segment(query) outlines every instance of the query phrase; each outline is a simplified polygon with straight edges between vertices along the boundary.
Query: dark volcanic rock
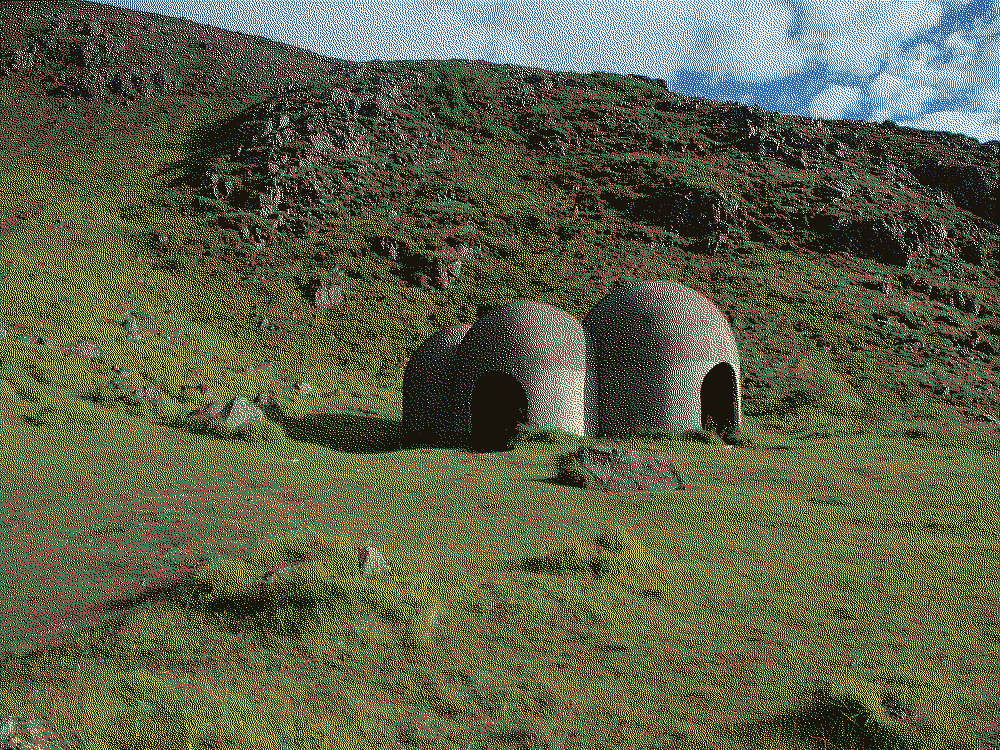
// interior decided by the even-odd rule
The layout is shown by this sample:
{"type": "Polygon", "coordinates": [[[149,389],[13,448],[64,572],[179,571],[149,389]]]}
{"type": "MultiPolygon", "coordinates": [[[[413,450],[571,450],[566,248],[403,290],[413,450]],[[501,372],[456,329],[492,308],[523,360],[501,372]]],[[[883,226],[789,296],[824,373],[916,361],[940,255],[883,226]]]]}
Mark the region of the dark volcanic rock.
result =
{"type": "Polygon", "coordinates": [[[634,212],[637,219],[691,236],[701,236],[713,234],[725,234],[731,231],[740,231],[746,226],[746,216],[738,200],[727,192],[704,190],[690,186],[658,189],[636,199],[634,212]]]}
{"type": "Polygon", "coordinates": [[[914,168],[913,172],[918,180],[930,188],[943,191],[951,195],[957,205],[974,214],[995,222],[998,205],[998,186],[1000,179],[997,168],[968,164],[948,164],[934,159],[914,168]]]}
{"type": "Polygon", "coordinates": [[[918,260],[924,260],[933,255],[954,252],[954,243],[949,237],[946,228],[940,223],[903,217],[853,221],[841,219],[825,223],[821,220],[817,222],[819,229],[828,227],[830,236],[827,246],[828,250],[842,250],[861,258],[872,259],[886,264],[906,267],[918,260]]]}

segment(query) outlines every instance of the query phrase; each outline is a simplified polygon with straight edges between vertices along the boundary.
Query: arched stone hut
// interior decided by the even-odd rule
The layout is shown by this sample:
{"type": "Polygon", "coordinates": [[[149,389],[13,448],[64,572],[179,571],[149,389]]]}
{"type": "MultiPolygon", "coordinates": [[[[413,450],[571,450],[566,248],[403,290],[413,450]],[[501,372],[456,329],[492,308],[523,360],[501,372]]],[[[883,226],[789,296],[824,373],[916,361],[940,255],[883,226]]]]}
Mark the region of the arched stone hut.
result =
{"type": "Polygon", "coordinates": [[[731,328],[719,309],[702,295],[673,281],[651,280],[629,283],[611,292],[596,305],[582,322],[552,305],[526,300],[483,310],[473,326],[455,326],[431,336],[410,358],[403,380],[403,424],[410,433],[459,433],[489,450],[506,446],[518,421],[592,437],[632,435],[645,431],[679,431],[706,427],[724,435],[738,436],[741,418],[738,350],[731,328]]]}
{"type": "Polygon", "coordinates": [[[739,351],[731,327],[721,311],[703,295],[676,282],[655,279],[627,283],[607,294],[582,321],[588,337],[588,384],[590,412],[590,434],[616,437],[637,434],[643,431],[675,431],[708,428],[726,436],[737,436],[741,420],[739,351]]]}
{"type": "Polygon", "coordinates": [[[454,430],[454,410],[452,398],[453,364],[458,347],[471,326],[458,325],[439,331],[427,339],[410,357],[405,370],[402,385],[402,420],[404,429],[412,434],[430,437],[454,430]]]}
{"type": "Polygon", "coordinates": [[[583,435],[585,426],[584,386],[586,366],[586,340],[582,324],[572,315],[550,305],[528,300],[520,300],[493,309],[473,325],[458,348],[453,367],[453,389],[456,430],[488,442],[502,442],[511,436],[519,420],[583,435]]]}

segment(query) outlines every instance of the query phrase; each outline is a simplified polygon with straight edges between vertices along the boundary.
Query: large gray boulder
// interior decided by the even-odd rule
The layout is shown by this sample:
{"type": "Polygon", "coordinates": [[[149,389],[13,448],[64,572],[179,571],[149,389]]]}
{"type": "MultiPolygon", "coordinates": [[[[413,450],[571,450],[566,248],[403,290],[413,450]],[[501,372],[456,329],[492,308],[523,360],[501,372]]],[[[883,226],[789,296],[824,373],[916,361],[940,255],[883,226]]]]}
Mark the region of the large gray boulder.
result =
{"type": "Polygon", "coordinates": [[[590,446],[583,446],[578,450],[577,455],[581,465],[594,477],[604,490],[613,492],[622,491],[649,491],[653,492],[684,489],[668,456],[639,453],[601,444],[590,446]]]}
{"type": "Polygon", "coordinates": [[[264,413],[262,409],[252,404],[244,397],[237,397],[232,399],[218,415],[221,420],[231,427],[236,428],[241,426],[250,421],[259,421],[264,419],[264,413]]]}

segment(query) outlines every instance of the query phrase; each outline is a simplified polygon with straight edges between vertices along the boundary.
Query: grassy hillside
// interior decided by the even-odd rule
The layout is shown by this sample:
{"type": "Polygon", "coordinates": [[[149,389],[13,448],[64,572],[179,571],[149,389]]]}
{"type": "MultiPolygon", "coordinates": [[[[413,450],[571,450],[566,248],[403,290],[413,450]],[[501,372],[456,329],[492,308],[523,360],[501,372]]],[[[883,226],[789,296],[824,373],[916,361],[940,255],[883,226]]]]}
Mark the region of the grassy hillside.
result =
{"type": "Polygon", "coordinates": [[[254,37],[89,3],[0,1],[0,252],[2,283],[0,395],[9,460],[2,462],[3,633],[10,646],[0,658],[0,717],[36,717],[63,747],[755,747],[985,748],[997,738],[995,531],[998,394],[997,144],[870,123],[816,121],[672,94],[662,82],[597,73],[590,76],[466,62],[344,63],[254,37]],[[434,330],[475,320],[477,305],[528,296],[582,316],[621,279],[677,279],[713,299],[731,320],[743,355],[745,447],[722,446],[703,435],[636,438],[631,447],[670,455],[687,490],[640,495],[567,485],[580,437],[524,431],[512,451],[477,455],[461,447],[406,445],[399,427],[400,383],[407,356],[434,330]],[[237,432],[186,417],[197,406],[272,393],[265,422],[237,432]],[[357,545],[381,549],[390,568],[369,581],[357,574],[357,545]],[[327,310],[316,304],[316,285],[340,288],[344,299],[327,310]]]}

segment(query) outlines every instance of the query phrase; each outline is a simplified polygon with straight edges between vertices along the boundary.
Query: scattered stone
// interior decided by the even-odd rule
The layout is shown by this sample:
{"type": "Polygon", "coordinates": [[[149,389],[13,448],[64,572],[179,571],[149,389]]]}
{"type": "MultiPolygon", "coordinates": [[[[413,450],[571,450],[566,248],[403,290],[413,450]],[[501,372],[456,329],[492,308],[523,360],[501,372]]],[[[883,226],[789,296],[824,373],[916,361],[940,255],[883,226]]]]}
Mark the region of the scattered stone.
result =
{"type": "Polygon", "coordinates": [[[162,405],[163,401],[162,394],[159,389],[154,386],[146,386],[133,391],[133,396],[138,400],[156,405],[162,405]]]}
{"type": "Polygon", "coordinates": [[[374,576],[379,570],[386,569],[389,567],[385,562],[381,553],[373,547],[365,547],[359,549],[359,567],[364,576],[374,576]]]}
{"type": "Polygon", "coordinates": [[[262,410],[258,407],[252,404],[245,397],[236,397],[231,400],[219,414],[219,417],[226,422],[229,426],[234,428],[239,427],[248,422],[262,420],[265,418],[262,410]]]}
{"type": "Polygon", "coordinates": [[[313,292],[313,305],[319,309],[328,310],[337,307],[343,303],[344,299],[344,294],[340,286],[333,285],[318,285],[313,292]]]}
{"type": "Polygon", "coordinates": [[[38,337],[36,343],[41,346],[45,346],[51,349],[55,349],[55,343],[51,338],[45,337],[38,337]]]}
{"type": "Polygon", "coordinates": [[[101,351],[93,342],[81,340],[71,345],[64,347],[62,351],[66,354],[72,354],[91,359],[101,357],[101,351]]]}
{"type": "Polygon", "coordinates": [[[668,456],[639,453],[601,444],[580,447],[577,454],[581,464],[603,487],[607,491],[657,491],[684,489],[668,456]]]}
{"type": "Polygon", "coordinates": [[[0,719],[0,750],[53,750],[61,745],[50,730],[41,726],[36,720],[17,717],[5,717],[0,719]]]}

